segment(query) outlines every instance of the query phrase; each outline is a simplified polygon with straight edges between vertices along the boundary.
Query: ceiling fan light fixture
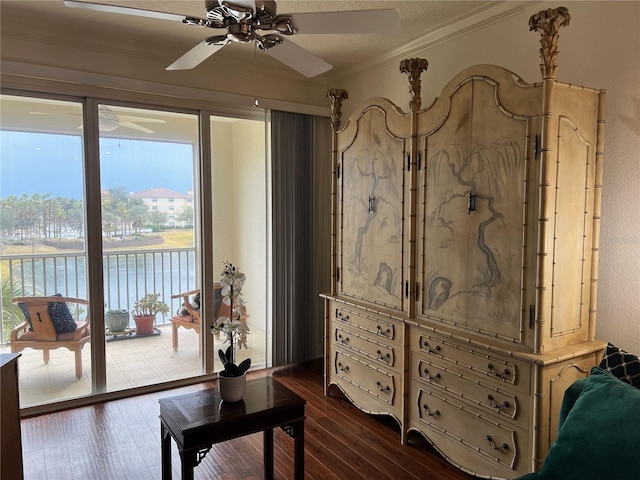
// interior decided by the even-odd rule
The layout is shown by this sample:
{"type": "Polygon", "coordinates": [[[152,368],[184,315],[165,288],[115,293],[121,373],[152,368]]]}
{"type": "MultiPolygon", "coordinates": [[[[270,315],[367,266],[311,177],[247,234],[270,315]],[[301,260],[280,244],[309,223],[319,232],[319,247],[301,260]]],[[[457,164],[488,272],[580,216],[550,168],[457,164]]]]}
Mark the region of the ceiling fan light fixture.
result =
{"type": "Polygon", "coordinates": [[[240,22],[242,23],[229,24],[228,29],[227,38],[235,42],[242,43],[247,43],[251,41],[255,38],[252,25],[250,23],[240,22]]]}

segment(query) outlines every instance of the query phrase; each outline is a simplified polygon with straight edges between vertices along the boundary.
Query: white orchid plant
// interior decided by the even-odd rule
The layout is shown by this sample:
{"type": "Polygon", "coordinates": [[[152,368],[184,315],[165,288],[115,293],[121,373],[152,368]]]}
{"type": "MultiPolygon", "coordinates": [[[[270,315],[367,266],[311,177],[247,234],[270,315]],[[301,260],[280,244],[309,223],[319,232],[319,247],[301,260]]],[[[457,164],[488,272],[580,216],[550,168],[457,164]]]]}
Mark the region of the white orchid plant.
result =
{"type": "Polygon", "coordinates": [[[251,360],[247,359],[236,365],[235,360],[235,349],[247,348],[247,336],[250,331],[246,323],[240,319],[246,315],[246,309],[242,294],[242,287],[247,277],[236,266],[225,260],[220,282],[222,286],[221,292],[223,304],[230,306],[230,317],[225,316],[217,318],[210,327],[213,334],[222,333],[225,337],[224,343],[230,344],[224,352],[221,348],[218,353],[225,369],[219,375],[228,377],[241,376],[250,368],[251,360]]]}

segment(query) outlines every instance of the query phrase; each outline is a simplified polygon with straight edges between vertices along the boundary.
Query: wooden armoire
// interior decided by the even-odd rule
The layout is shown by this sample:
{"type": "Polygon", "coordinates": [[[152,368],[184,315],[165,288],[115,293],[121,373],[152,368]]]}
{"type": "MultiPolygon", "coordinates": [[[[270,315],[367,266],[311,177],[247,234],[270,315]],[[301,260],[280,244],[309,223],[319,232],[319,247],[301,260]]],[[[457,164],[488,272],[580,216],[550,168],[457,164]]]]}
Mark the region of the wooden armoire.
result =
{"type": "Polygon", "coordinates": [[[410,111],[406,113],[383,97],[367,100],[342,126],[341,107],[348,92],[331,89],[333,137],[332,229],[332,291],[324,296],[326,304],[326,394],[338,387],[357,407],[369,413],[391,415],[399,423],[404,443],[412,432],[420,432],[451,463],[476,476],[508,479],[539,469],[556,434],[559,411],[565,389],[599,362],[606,343],[595,339],[597,269],[602,180],[605,92],[555,80],[558,28],[570,20],[566,7],[542,11],[531,17],[530,28],[541,32],[542,83],[528,84],[511,72],[493,65],[470,66],[453,78],[430,108],[421,109],[420,78],[428,63],[423,59],[404,59],[399,69],[410,78],[410,111]]]}

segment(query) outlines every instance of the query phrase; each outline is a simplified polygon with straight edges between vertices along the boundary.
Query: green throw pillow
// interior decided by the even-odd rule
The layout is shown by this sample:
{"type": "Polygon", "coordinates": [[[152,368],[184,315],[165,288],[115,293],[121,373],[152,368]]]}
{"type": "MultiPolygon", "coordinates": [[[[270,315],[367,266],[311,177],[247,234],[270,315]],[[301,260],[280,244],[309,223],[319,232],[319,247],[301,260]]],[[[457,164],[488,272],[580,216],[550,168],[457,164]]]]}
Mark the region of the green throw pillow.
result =
{"type": "Polygon", "coordinates": [[[549,451],[539,475],[540,480],[603,480],[607,479],[624,480],[638,480],[640,476],[640,455],[638,449],[640,442],[640,390],[624,383],[599,367],[593,367],[583,389],[558,432],[558,437],[549,451]]]}

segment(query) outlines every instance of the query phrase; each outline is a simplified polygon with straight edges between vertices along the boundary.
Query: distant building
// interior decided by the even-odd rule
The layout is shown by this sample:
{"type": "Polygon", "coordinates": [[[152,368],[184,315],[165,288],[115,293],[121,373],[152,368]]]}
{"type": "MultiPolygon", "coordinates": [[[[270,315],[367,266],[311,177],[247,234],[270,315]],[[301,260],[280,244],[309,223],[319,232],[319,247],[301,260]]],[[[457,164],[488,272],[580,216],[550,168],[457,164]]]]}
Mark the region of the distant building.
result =
{"type": "Polygon", "coordinates": [[[189,225],[185,222],[177,219],[185,208],[193,207],[193,190],[189,189],[185,195],[165,188],[152,188],[131,194],[132,198],[141,199],[148,207],[151,212],[159,212],[167,214],[167,222],[164,226],[171,227],[185,227],[189,225]]]}

